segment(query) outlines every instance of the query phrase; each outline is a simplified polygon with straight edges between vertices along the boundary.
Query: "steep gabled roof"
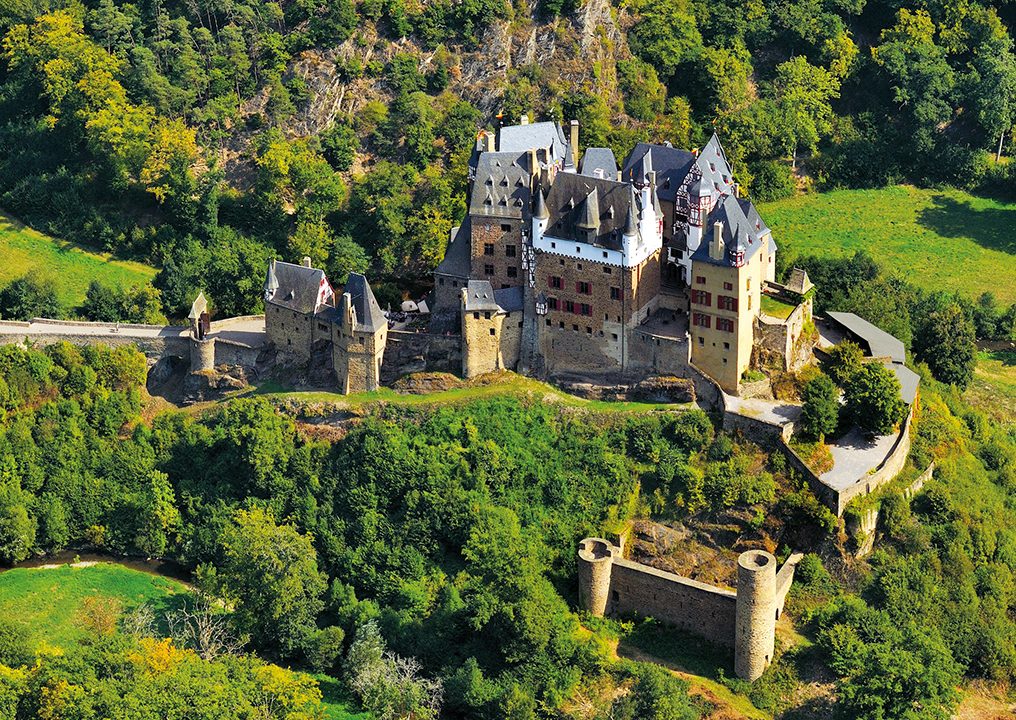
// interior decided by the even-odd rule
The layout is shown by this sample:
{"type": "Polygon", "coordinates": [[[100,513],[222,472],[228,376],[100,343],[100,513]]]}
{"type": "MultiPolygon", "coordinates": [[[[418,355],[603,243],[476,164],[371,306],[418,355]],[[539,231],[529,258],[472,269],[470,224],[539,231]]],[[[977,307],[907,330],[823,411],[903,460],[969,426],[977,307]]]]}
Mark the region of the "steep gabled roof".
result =
{"type": "Polygon", "coordinates": [[[750,222],[746,216],[739,201],[730,194],[721,198],[708,217],[701,244],[693,256],[693,260],[725,265],[735,265],[736,254],[743,253],[744,262],[749,261],[762,246],[762,239],[769,233],[768,228],[763,231],[756,228],[754,223],[750,222]],[[710,257],[709,250],[717,223],[722,223],[722,237],[725,247],[723,259],[718,261],[710,257]]]}
{"type": "Polygon", "coordinates": [[[275,293],[270,302],[290,310],[309,315],[315,311],[323,282],[327,282],[323,270],[273,260],[269,267],[265,284],[266,290],[272,290],[271,285],[276,284],[275,293]]]}
{"type": "Polygon", "coordinates": [[[522,286],[515,286],[494,291],[494,300],[502,311],[509,313],[523,310],[524,304],[524,291],[522,286]]]}
{"type": "Polygon", "coordinates": [[[482,153],[478,160],[476,176],[473,186],[470,200],[469,213],[473,215],[519,219],[529,219],[530,213],[531,191],[528,154],[524,152],[482,153]]]}
{"type": "Polygon", "coordinates": [[[475,280],[469,280],[466,289],[466,296],[465,311],[469,312],[488,311],[496,312],[500,309],[496,301],[493,287],[489,281],[475,280]]]}
{"type": "Polygon", "coordinates": [[[795,267],[792,271],[790,278],[786,284],[787,289],[792,292],[796,293],[800,295],[804,295],[815,287],[810,280],[805,270],[795,267]]]}
{"type": "Polygon", "coordinates": [[[582,158],[580,169],[580,174],[592,177],[601,177],[612,180],[616,179],[618,170],[617,163],[613,151],[609,148],[587,148],[582,158]]]}
{"type": "Polygon", "coordinates": [[[902,400],[908,405],[912,405],[916,397],[921,377],[904,365],[894,362],[887,365],[895,374],[900,384],[900,395],[902,400]]]}
{"type": "Polygon", "coordinates": [[[639,209],[632,186],[626,183],[561,172],[556,178],[546,201],[550,216],[545,236],[569,241],[578,239],[578,229],[592,229],[592,236],[583,241],[609,249],[620,250],[623,231],[630,208],[637,214],[639,209]]]}
{"type": "Polygon", "coordinates": [[[673,202],[677,191],[695,161],[695,154],[669,146],[639,143],[625,159],[622,166],[622,181],[642,184],[648,181],[647,171],[655,170],[657,180],[657,195],[662,201],[673,202]]]}
{"type": "Polygon", "coordinates": [[[562,162],[562,167],[575,167],[571,146],[560,123],[550,121],[503,127],[498,132],[497,147],[498,153],[525,153],[531,149],[550,148],[550,162],[562,162]]]}
{"type": "Polygon", "coordinates": [[[353,329],[356,331],[373,333],[387,325],[387,321],[373,294],[365,276],[357,273],[350,273],[344,292],[349,294],[351,303],[356,315],[356,323],[353,329]]]}
{"type": "Polygon", "coordinates": [[[714,134],[695,159],[694,164],[704,183],[708,184],[714,193],[727,194],[733,194],[733,183],[732,172],[721,145],[718,136],[714,134]]]}
{"type": "Polygon", "coordinates": [[[464,279],[468,278],[471,271],[471,220],[468,214],[460,226],[452,228],[450,236],[450,241],[443,260],[433,273],[464,279]]]}

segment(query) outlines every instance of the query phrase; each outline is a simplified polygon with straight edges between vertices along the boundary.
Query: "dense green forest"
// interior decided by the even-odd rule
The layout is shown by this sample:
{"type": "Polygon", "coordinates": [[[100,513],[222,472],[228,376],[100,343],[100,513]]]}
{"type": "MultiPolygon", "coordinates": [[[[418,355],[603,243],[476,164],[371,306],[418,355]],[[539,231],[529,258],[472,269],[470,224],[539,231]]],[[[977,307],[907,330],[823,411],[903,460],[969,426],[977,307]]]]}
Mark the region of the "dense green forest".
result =
{"type": "MultiPolygon", "coordinates": [[[[350,0],[262,2],[227,0],[212,3],[28,0],[6,3],[0,17],[0,205],[39,229],[162,268],[144,303],[98,301],[132,289],[96,287],[84,308],[42,308],[96,318],[180,317],[200,287],[225,315],[259,310],[259,283],[268,257],[310,258],[340,284],[349,270],[368,271],[386,293],[422,289],[444,251],[449,229],[464,215],[465,162],[478,128],[516,121],[524,113],[538,119],[579,119],[582,146],[609,145],[620,160],[641,139],[692,147],[719,131],[738,179],[757,201],[787,196],[803,181],[817,187],[875,187],[895,182],[945,183],[1007,197],[1014,195],[1009,163],[993,159],[1000,146],[1007,155],[1016,89],[1016,67],[1009,30],[1016,13],[1009,4],[958,1],[906,4],[888,0],[734,0],[653,4],[633,0],[598,9],[568,1],[448,0],[350,0]],[[524,57],[504,63],[487,55],[503,45],[524,57]],[[323,97],[330,84],[342,91],[323,97]]],[[[45,294],[45,278],[35,278],[6,316],[26,315],[45,294]]]]}
{"type": "MultiPolygon", "coordinates": [[[[634,515],[691,520],[734,511],[741,540],[782,554],[794,548],[820,552],[841,577],[832,517],[778,454],[717,431],[700,411],[656,414],[604,413],[544,405],[536,397],[510,395],[459,406],[379,407],[347,425],[342,440],[318,442],[262,398],[238,399],[196,419],[178,411],[140,419],[144,357],[132,350],[60,345],[39,351],[12,344],[1,348],[0,557],[10,564],[37,552],[84,546],[177,559],[192,568],[201,591],[228,604],[230,635],[264,657],[338,675],[375,711],[462,717],[521,718],[557,716],[574,696],[608,684],[631,692],[601,698],[596,717],[691,718],[704,711],[668,673],[610,659],[609,639],[634,627],[609,623],[582,627],[576,609],[576,542],[585,535],[615,532],[634,515]]],[[[824,663],[837,675],[844,718],[900,717],[900,707],[922,707],[916,718],[946,717],[963,677],[1007,682],[1015,677],[1016,523],[1016,438],[964,404],[955,388],[938,384],[922,364],[922,398],[906,479],[936,459],[936,479],[910,504],[892,487],[880,498],[884,538],[866,570],[843,586],[832,580],[814,554],[806,563],[790,609],[818,641],[824,663]]],[[[31,641],[1,628],[5,683],[18,689],[19,717],[29,717],[53,677],[87,677],[66,695],[88,718],[108,707],[121,670],[106,680],[99,667],[124,667],[115,657],[176,652],[122,632],[62,660],[31,661],[31,641]]],[[[751,696],[764,707],[796,673],[792,652],[751,689],[751,696]]],[[[246,666],[198,665],[188,658],[193,687],[246,666]]]]}

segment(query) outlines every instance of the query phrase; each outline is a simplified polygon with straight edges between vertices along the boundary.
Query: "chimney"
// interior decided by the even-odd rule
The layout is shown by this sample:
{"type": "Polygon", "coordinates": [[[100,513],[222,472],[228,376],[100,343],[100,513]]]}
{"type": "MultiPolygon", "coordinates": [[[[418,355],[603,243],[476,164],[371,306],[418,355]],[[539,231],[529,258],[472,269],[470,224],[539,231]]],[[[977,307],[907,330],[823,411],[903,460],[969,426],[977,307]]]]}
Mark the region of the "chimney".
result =
{"type": "Polygon", "coordinates": [[[733,183],[734,196],[738,199],[740,198],[740,184],[738,183],[733,183]]]}
{"type": "Polygon", "coordinates": [[[529,124],[529,118],[528,114],[522,114],[520,120],[520,125],[525,126],[529,124]]]}
{"type": "Polygon", "coordinates": [[[622,172],[623,171],[619,170],[617,172],[617,182],[622,182],[622,172]]]}
{"type": "Polygon", "coordinates": [[[306,268],[310,268],[311,266],[311,260],[308,256],[304,256],[302,260],[302,266],[306,268]]]}
{"type": "Polygon", "coordinates": [[[722,237],[722,233],[724,225],[721,221],[714,222],[713,235],[709,247],[709,255],[712,260],[719,261],[724,260],[724,242],[722,237]]]}
{"type": "Polygon", "coordinates": [[[529,171],[531,179],[537,175],[539,171],[539,166],[537,158],[537,150],[534,148],[528,150],[529,166],[529,171]]]}
{"type": "Polygon", "coordinates": [[[656,171],[650,171],[648,175],[649,175],[649,183],[652,188],[656,187],[656,171]]]}
{"type": "Polygon", "coordinates": [[[495,135],[490,132],[485,132],[483,138],[484,145],[483,150],[485,152],[495,152],[495,135]]]}
{"type": "Polygon", "coordinates": [[[570,142],[574,161],[577,167],[579,158],[579,121],[574,119],[570,121],[570,142]]]}

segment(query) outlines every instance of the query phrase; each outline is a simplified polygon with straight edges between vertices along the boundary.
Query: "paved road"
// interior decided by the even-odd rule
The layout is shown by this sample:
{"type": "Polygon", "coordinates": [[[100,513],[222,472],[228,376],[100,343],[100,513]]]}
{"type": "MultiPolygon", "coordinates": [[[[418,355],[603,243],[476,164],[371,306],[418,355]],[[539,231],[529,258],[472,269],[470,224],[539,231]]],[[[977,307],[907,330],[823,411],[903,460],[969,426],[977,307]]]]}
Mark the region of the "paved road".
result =
{"type": "Polygon", "coordinates": [[[875,437],[873,441],[867,440],[856,426],[835,443],[828,445],[834,459],[834,467],[819,477],[822,483],[838,491],[851,486],[866,476],[868,472],[884,461],[892,449],[898,434],[875,437]]]}

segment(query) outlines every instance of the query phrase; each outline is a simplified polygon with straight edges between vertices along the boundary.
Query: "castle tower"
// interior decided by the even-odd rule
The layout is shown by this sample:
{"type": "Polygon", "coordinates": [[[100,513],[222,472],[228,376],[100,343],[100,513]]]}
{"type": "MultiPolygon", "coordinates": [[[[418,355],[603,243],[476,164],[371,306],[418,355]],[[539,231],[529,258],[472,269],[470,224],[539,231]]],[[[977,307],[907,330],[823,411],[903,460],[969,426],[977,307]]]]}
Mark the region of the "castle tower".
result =
{"type": "Polygon", "coordinates": [[[542,189],[538,185],[535,191],[535,203],[532,218],[532,244],[541,239],[546,231],[549,220],[549,215],[542,189]]]}
{"type": "Polygon", "coordinates": [[[381,366],[387,338],[387,321],[379,306],[365,277],[357,273],[350,273],[331,330],[333,368],[340,391],[344,394],[375,391],[380,387],[381,366]]]}
{"type": "Polygon", "coordinates": [[[462,354],[462,376],[468,379],[504,368],[500,350],[503,315],[494,297],[494,291],[489,281],[469,280],[466,288],[461,289],[461,309],[463,345],[462,354]]]}
{"type": "Polygon", "coordinates": [[[215,357],[216,339],[206,337],[210,328],[210,320],[207,308],[207,302],[201,291],[193,304],[188,317],[191,327],[190,368],[191,372],[214,371],[215,363],[215,357]]]}
{"type": "Polygon", "coordinates": [[[603,617],[606,611],[609,597],[613,558],[618,549],[606,540],[599,538],[586,538],[580,544],[578,555],[579,599],[580,606],[594,616],[603,617]]]}
{"type": "Polygon", "coordinates": [[[759,550],[751,550],[741,554],[738,559],[738,583],[736,603],[735,648],[735,673],[740,678],[752,682],[762,674],[773,658],[774,650],[776,611],[776,559],[772,554],[759,550]]]}

